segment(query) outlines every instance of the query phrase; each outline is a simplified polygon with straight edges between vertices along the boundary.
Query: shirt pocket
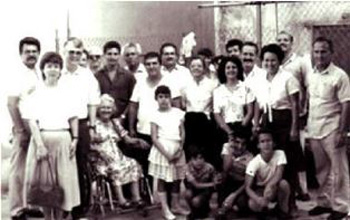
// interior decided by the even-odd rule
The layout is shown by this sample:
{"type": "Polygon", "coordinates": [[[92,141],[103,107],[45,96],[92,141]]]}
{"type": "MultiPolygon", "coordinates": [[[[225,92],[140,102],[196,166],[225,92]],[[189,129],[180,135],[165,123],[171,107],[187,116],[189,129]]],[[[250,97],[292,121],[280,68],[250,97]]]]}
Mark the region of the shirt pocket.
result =
{"type": "Polygon", "coordinates": [[[323,99],[332,99],[330,98],[334,97],[334,88],[331,82],[317,82],[319,83],[314,83],[310,85],[310,92],[311,96],[312,96],[323,99]]]}

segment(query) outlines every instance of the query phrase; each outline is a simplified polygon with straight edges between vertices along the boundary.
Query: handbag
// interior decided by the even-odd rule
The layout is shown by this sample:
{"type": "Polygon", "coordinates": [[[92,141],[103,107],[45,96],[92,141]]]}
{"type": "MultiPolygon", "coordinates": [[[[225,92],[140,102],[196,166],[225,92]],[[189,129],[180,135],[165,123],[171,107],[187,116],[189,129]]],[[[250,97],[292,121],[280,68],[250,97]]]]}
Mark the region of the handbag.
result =
{"type": "Polygon", "coordinates": [[[27,202],[30,204],[36,205],[44,207],[55,208],[61,208],[62,202],[63,204],[64,194],[63,189],[58,185],[57,178],[56,179],[53,177],[53,173],[49,159],[43,159],[38,161],[37,161],[36,165],[35,172],[33,179],[30,184],[27,195],[27,202]],[[48,174],[46,180],[42,177],[42,170],[44,165],[44,161],[46,161],[48,165],[48,174]]]}

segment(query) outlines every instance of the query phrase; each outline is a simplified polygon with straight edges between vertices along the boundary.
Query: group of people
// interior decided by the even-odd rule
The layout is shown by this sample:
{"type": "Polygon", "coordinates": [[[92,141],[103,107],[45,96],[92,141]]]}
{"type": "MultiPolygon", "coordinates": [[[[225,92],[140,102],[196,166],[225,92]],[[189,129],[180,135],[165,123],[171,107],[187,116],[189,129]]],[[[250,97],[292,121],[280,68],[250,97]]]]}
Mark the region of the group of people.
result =
{"type": "Polygon", "coordinates": [[[91,181],[85,177],[90,176],[91,164],[98,174],[106,176],[114,187],[120,208],[143,207],[144,202],[140,193],[140,178],[151,179],[154,197],[160,204],[164,219],[176,219],[176,214],[187,215],[193,219],[204,217],[211,211],[218,218],[225,218],[229,212],[253,213],[263,217],[270,209],[280,219],[292,218],[297,209],[296,199],[308,200],[305,172],[307,163],[313,166],[317,188],[317,206],[309,211],[310,216],[330,213],[328,220],[343,219],[349,213],[350,195],[349,162],[346,153],[345,141],[349,127],[350,77],[332,62],[333,42],[323,37],[316,38],[312,45],[312,59],[301,58],[292,50],[293,36],[284,30],[277,35],[277,42],[263,46],[260,51],[256,43],[233,39],[226,43],[226,55],[215,56],[210,49],[204,48],[182,65],[178,64],[178,49],[174,43],[164,43],[158,52],[142,53],[140,45],[136,43],[129,43],[122,47],[117,41],[106,42],[102,48],[85,49],[81,40],[77,38],[70,38],[65,42],[62,56],[55,52],[47,52],[41,58],[38,71],[36,66],[40,52],[40,42],[31,36],[20,40],[19,51],[23,63],[14,72],[15,76],[8,99],[8,107],[13,123],[13,151],[11,161],[10,186],[10,206],[12,219],[25,219],[27,214],[37,207],[28,203],[27,195],[38,171],[45,177],[51,172],[64,192],[63,201],[60,207],[43,207],[45,219],[63,219],[69,212],[75,220],[83,217],[88,210],[91,199],[91,181]],[[304,135],[308,137],[313,159],[311,164],[305,156],[306,151],[304,135]],[[130,184],[131,202],[124,194],[124,184],[130,184]],[[182,207],[180,200],[182,192],[189,207],[182,207]],[[42,160],[51,164],[42,169],[37,168],[42,160]],[[91,162],[91,152],[96,152],[98,156],[91,162]],[[186,191],[180,191],[182,182],[186,191]]]}

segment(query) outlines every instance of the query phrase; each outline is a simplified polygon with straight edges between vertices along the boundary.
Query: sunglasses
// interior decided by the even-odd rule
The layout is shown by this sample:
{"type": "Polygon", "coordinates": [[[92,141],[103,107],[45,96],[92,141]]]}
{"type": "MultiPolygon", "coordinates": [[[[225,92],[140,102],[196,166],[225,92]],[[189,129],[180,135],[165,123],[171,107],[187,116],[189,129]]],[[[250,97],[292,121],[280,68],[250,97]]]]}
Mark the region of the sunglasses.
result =
{"type": "Polygon", "coordinates": [[[78,55],[82,55],[82,51],[77,51],[71,50],[67,52],[70,54],[68,55],[75,55],[73,54],[78,55]]]}
{"type": "Polygon", "coordinates": [[[91,55],[90,54],[89,59],[94,60],[99,60],[101,57],[101,55],[91,55]]]}

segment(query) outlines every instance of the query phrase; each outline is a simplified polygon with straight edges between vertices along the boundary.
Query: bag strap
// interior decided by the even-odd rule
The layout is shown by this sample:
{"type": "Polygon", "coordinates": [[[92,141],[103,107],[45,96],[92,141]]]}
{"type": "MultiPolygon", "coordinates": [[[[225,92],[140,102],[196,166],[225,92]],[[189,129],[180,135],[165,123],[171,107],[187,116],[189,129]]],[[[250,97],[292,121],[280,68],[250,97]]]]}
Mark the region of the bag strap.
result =
{"type": "Polygon", "coordinates": [[[57,177],[55,178],[54,179],[53,172],[50,160],[49,159],[49,158],[46,159],[48,163],[49,173],[49,175],[51,178],[52,183],[56,184],[57,186],[58,184],[57,177]]]}

